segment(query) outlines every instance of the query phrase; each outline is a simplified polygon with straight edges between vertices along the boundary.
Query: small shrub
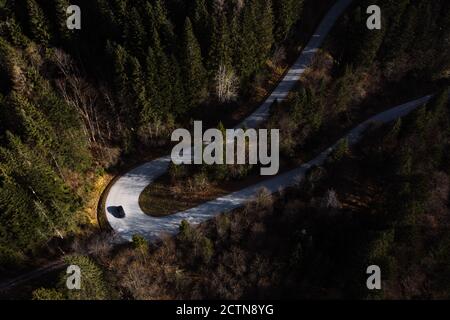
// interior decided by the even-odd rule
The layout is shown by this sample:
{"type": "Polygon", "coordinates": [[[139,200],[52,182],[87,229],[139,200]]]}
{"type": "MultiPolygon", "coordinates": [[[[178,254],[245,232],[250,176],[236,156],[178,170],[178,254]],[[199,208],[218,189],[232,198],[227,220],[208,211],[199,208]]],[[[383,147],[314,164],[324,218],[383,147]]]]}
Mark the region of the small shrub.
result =
{"type": "Polygon", "coordinates": [[[348,139],[341,139],[338,143],[331,157],[332,160],[335,161],[339,161],[349,154],[349,148],[348,139]]]}
{"type": "Polygon", "coordinates": [[[64,295],[56,289],[52,289],[41,288],[34,290],[32,293],[32,299],[35,300],[64,300],[64,295]]]}
{"type": "Polygon", "coordinates": [[[140,251],[144,254],[148,252],[149,246],[148,242],[143,236],[139,235],[133,235],[132,240],[132,241],[134,248],[140,251]]]}
{"type": "Polygon", "coordinates": [[[255,200],[255,204],[257,208],[262,209],[268,209],[272,207],[273,203],[274,202],[273,197],[269,190],[265,188],[262,188],[258,193],[256,198],[255,200]]]}

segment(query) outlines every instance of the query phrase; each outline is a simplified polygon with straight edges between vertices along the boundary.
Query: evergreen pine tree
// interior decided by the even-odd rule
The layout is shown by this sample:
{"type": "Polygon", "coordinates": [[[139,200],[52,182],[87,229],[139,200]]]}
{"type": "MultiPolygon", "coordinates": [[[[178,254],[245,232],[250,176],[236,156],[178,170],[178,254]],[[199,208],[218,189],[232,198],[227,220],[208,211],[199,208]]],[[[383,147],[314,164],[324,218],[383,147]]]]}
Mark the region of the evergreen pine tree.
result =
{"type": "Polygon", "coordinates": [[[67,44],[68,42],[74,34],[74,32],[73,31],[68,29],[67,26],[67,13],[66,11],[70,4],[68,0],[53,0],[54,4],[53,5],[55,9],[56,19],[56,25],[59,39],[64,43],[67,44]]]}
{"type": "Polygon", "coordinates": [[[257,70],[259,63],[257,56],[258,40],[255,32],[257,23],[255,13],[255,4],[254,0],[253,0],[245,4],[242,19],[242,28],[239,35],[240,40],[238,58],[238,62],[239,74],[244,80],[248,81],[250,76],[257,70]]]}
{"type": "Polygon", "coordinates": [[[175,115],[183,115],[187,111],[187,107],[185,103],[186,98],[185,95],[185,90],[182,79],[181,68],[175,56],[172,54],[170,65],[169,63],[171,78],[172,78],[171,83],[171,88],[172,92],[171,96],[172,112],[175,115]]]}
{"type": "MultiPolygon", "coordinates": [[[[14,17],[10,17],[10,18],[6,20],[4,24],[0,26],[4,34],[5,38],[9,40],[14,46],[21,47],[23,48],[26,47],[29,41],[28,39],[23,33],[21,26],[19,25],[14,17]]],[[[0,37],[1,35],[2,31],[1,33],[0,31],[0,37]]]]}
{"type": "Polygon", "coordinates": [[[258,22],[256,25],[257,28],[256,33],[259,44],[258,52],[259,52],[261,63],[267,58],[270,51],[274,43],[274,36],[273,32],[274,26],[274,21],[272,5],[272,0],[259,0],[258,13],[258,22]]]}
{"type": "Polygon", "coordinates": [[[242,39],[241,39],[239,22],[240,20],[238,16],[234,15],[231,19],[229,23],[230,45],[230,52],[233,64],[236,68],[239,66],[240,62],[240,46],[242,39]]]}
{"type": "Polygon", "coordinates": [[[157,113],[161,113],[161,107],[163,104],[159,88],[158,69],[158,65],[157,61],[156,56],[153,50],[149,47],[146,59],[145,84],[146,91],[149,98],[151,102],[152,108],[144,108],[141,115],[143,123],[146,123],[155,117],[157,113]]]}
{"type": "Polygon", "coordinates": [[[208,60],[208,70],[211,76],[215,75],[221,65],[227,68],[231,68],[232,64],[231,52],[231,44],[230,35],[228,30],[228,26],[226,18],[223,13],[218,20],[214,19],[213,18],[212,27],[213,25],[211,44],[209,51],[208,60]]]}
{"type": "Polygon", "coordinates": [[[142,78],[143,74],[140,63],[137,58],[130,56],[128,57],[129,75],[129,88],[130,88],[128,93],[130,98],[128,99],[131,104],[128,109],[127,112],[132,124],[137,124],[139,121],[139,116],[143,110],[147,110],[151,107],[147,99],[145,87],[144,82],[142,78]]]}
{"type": "Polygon", "coordinates": [[[109,0],[96,0],[96,10],[98,13],[98,29],[99,38],[109,38],[113,41],[118,42],[121,38],[121,32],[119,22],[116,18],[111,8],[111,4],[109,0]]]}
{"type": "Polygon", "coordinates": [[[159,33],[159,37],[164,44],[164,49],[169,53],[174,53],[176,48],[176,44],[177,40],[175,35],[173,26],[169,19],[168,20],[167,11],[162,1],[160,0],[156,0],[154,6],[154,17],[157,29],[159,33]]]}
{"type": "Polygon", "coordinates": [[[387,0],[385,5],[384,5],[386,13],[385,15],[385,19],[390,19],[387,23],[389,29],[388,30],[386,35],[385,44],[385,48],[387,51],[383,54],[388,54],[392,57],[397,56],[397,53],[392,50],[395,44],[401,36],[401,29],[402,21],[405,17],[404,15],[407,8],[409,4],[410,0],[387,0]]]}
{"type": "Polygon", "coordinates": [[[32,300],[41,300],[45,301],[47,300],[51,301],[64,300],[64,295],[59,291],[55,289],[52,289],[40,288],[35,290],[34,290],[32,294],[32,300]]]}
{"type": "Polygon", "coordinates": [[[149,50],[149,58],[154,60],[155,65],[157,72],[156,87],[158,92],[156,102],[160,104],[155,106],[160,114],[169,113],[172,109],[172,95],[174,94],[172,86],[173,86],[173,76],[174,76],[171,72],[171,63],[161,44],[159,36],[159,32],[155,29],[152,33],[152,47],[150,52],[149,50]]]}
{"type": "Polygon", "coordinates": [[[66,272],[61,273],[59,287],[67,293],[67,298],[70,300],[105,300],[109,298],[109,291],[101,268],[87,256],[74,255],[74,256],[65,257],[65,262],[69,265],[76,265],[82,270],[81,285],[81,290],[67,290],[66,285],[67,276],[66,272]]]}
{"type": "MultiPolygon", "coordinates": [[[[0,214],[1,225],[6,226],[7,239],[15,239],[9,246],[18,246],[18,250],[26,250],[35,248],[54,236],[62,236],[62,231],[70,229],[74,221],[75,200],[73,194],[69,193],[67,189],[44,158],[40,149],[34,150],[27,146],[17,137],[7,132],[7,143],[6,148],[0,148],[0,171],[5,180],[0,189],[0,214]]],[[[2,238],[0,242],[6,239],[2,238]]]]}
{"type": "Polygon", "coordinates": [[[50,34],[48,26],[48,21],[44,14],[42,9],[35,0],[26,0],[27,9],[28,17],[28,22],[29,30],[32,35],[34,39],[45,45],[50,41],[50,34]]]}
{"type": "Polygon", "coordinates": [[[300,17],[302,9],[303,4],[303,0],[274,0],[275,17],[276,25],[276,36],[277,42],[281,42],[285,40],[294,24],[300,17]]]}
{"type": "Polygon", "coordinates": [[[110,3],[111,9],[114,14],[115,19],[118,25],[120,30],[126,30],[126,26],[127,6],[127,1],[119,0],[110,0],[109,5],[110,3]]]}
{"type": "Polygon", "coordinates": [[[193,0],[192,6],[190,11],[191,11],[189,16],[192,23],[194,32],[200,37],[198,39],[201,45],[202,51],[204,51],[209,47],[210,31],[210,22],[209,18],[210,16],[207,9],[206,0],[193,0]]]}
{"type": "Polygon", "coordinates": [[[131,11],[127,16],[128,18],[126,36],[126,46],[130,51],[132,55],[141,59],[145,58],[145,52],[144,48],[145,40],[147,37],[145,33],[144,27],[138,9],[134,7],[131,11]]]}
{"type": "Polygon", "coordinates": [[[199,44],[194,34],[191,22],[189,18],[187,18],[185,24],[183,42],[183,49],[181,63],[183,69],[182,70],[185,81],[185,86],[187,102],[190,107],[195,107],[202,101],[206,94],[205,90],[206,82],[206,72],[203,65],[201,52],[199,44]]]}
{"type": "Polygon", "coordinates": [[[417,7],[410,4],[405,14],[402,25],[401,30],[399,34],[399,37],[396,42],[396,46],[395,50],[398,52],[402,52],[408,50],[410,47],[415,45],[414,41],[417,33],[417,29],[419,28],[418,21],[420,14],[417,7]]]}
{"type": "Polygon", "coordinates": [[[355,66],[362,66],[367,67],[371,65],[376,58],[380,48],[383,42],[385,33],[385,28],[380,30],[372,30],[366,32],[365,35],[361,41],[359,49],[357,49],[355,59],[355,66]]]}
{"type": "Polygon", "coordinates": [[[26,137],[28,141],[45,150],[51,150],[55,135],[52,128],[42,113],[31,103],[24,97],[17,93],[13,93],[10,100],[13,105],[15,110],[15,114],[17,114],[23,130],[23,135],[26,137]]]}
{"type": "Polygon", "coordinates": [[[128,87],[128,79],[126,65],[128,58],[128,54],[126,50],[120,45],[116,45],[113,49],[114,50],[113,55],[113,65],[114,85],[115,89],[118,94],[119,103],[122,107],[126,101],[127,92],[126,88],[128,87]]]}

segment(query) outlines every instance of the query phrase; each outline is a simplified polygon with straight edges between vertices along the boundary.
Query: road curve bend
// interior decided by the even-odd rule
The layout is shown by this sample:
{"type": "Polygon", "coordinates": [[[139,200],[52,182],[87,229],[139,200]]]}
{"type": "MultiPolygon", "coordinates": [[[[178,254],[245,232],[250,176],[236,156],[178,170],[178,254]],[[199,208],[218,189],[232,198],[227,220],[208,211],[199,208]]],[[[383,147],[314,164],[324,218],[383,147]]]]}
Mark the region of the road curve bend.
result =
{"type": "MultiPolygon", "coordinates": [[[[157,239],[163,233],[176,233],[182,220],[186,220],[195,224],[205,221],[220,213],[229,211],[241,206],[254,197],[260,188],[264,187],[273,192],[277,191],[281,188],[289,186],[302,178],[310,166],[319,164],[324,161],[327,155],[332,151],[333,147],[331,147],[309,163],[289,172],[279,175],[274,178],[203,204],[194,208],[165,217],[152,217],[145,214],[139,206],[139,196],[148,185],[167,171],[171,158],[167,156],[148,162],[130,171],[119,178],[111,187],[106,197],[104,209],[108,222],[120,239],[131,241],[132,235],[139,234],[150,240],[157,239]],[[114,215],[117,206],[122,206],[126,214],[125,218],[119,218],[114,215]]],[[[259,108],[241,123],[237,127],[253,128],[268,118],[271,104],[276,100],[283,101],[312,61],[315,54],[322,44],[332,27],[347,7],[351,4],[352,0],[338,0],[327,13],[310,40],[288,72],[272,93],[262,104],[259,108]]],[[[413,102],[404,106],[400,106],[375,117],[384,120],[393,119],[402,114],[413,106],[418,106],[413,102]]],[[[349,139],[356,139],[367,125],[361,124],[349,134],[349,139]]]]}

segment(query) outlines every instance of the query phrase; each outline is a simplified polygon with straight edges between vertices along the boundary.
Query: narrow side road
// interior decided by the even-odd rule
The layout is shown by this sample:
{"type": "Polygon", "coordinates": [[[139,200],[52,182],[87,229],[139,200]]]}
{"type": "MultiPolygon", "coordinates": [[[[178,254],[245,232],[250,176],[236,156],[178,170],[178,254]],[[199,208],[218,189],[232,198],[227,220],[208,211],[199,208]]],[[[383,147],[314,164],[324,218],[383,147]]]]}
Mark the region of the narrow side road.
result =
{"type": "Polygon", "coordinates": [[[8,280],[4,282],[0,283],[0,294],[6,292],[14,287],[28,282],[50,272],[61,269],[67,264],[61,259],[59,259],[39,268],[21,275],[12,279],[8,280]]]}

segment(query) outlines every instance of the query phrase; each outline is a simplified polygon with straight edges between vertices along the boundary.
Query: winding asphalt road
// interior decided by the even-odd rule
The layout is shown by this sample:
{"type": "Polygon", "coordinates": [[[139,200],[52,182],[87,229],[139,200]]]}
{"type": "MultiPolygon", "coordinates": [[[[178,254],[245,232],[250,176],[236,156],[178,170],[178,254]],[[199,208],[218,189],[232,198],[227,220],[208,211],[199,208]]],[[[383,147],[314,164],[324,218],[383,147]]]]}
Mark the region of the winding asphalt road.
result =
{"type": "MultiPolygon", "coordinates": [[[[167,171],[171,159],[169,155],[144,164],[130,171],[122,176],[112,185],[106,198],[105,207],[107,220],[120,240],[131,241],[132,235],[139,234],[151,241],[159,238],[163,233],[170,234],[177,234],[181,220],[186,220],[192,224],[197,224],[205,221],[220,213],[227,212],[242,206],[255,197],[261,188],[265,188],[274,193],[284,188],[294,185],[303,179],[307,171],[314,166],[321,165],[335,148],[336,143],[314,159],[298,168],[238,191],[202,204],[194,208],[165,217],[152,217],[145,214],[139,206],[139,196],[149,184],[167,171]],[[123,219],[115,216],[117,206],[123,206],[126,215],[123,219]]],[[[353,0],[338,0],[335,5],[331,8],[302,52],[299,57],[276,88],[263,104],[252,114],[236,127],[253,128],[268,118],[271,104],[276,100],[281,101],[285,99],[290,91],[312,61],[315,54],[338,18],[350,4],[353,0]]],[[[391,109],[375,116],[356,127],[345,136],[351,145],[359,141],[362,134],[372,122],[385,123],[405,115],[429,100],[430,96],[422,98],[391,109]]]]}

